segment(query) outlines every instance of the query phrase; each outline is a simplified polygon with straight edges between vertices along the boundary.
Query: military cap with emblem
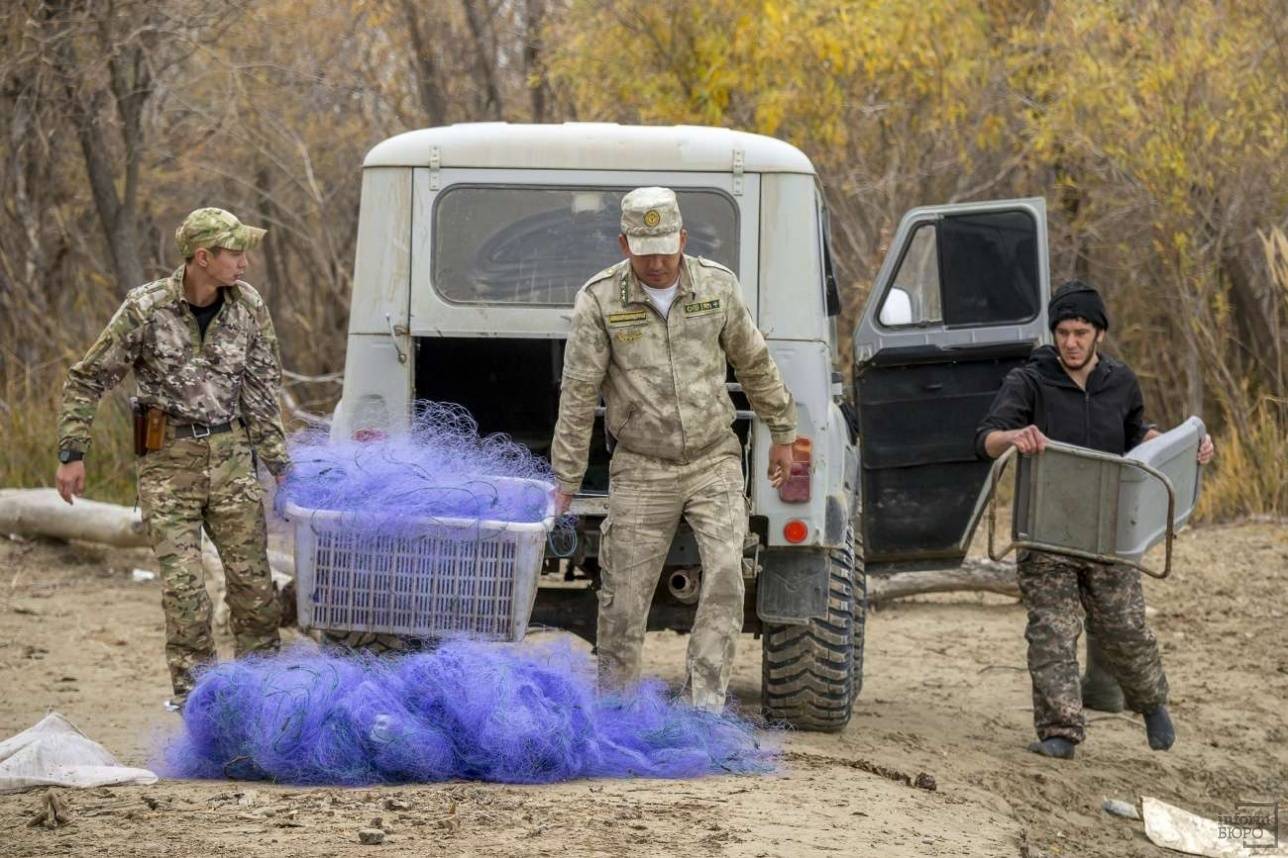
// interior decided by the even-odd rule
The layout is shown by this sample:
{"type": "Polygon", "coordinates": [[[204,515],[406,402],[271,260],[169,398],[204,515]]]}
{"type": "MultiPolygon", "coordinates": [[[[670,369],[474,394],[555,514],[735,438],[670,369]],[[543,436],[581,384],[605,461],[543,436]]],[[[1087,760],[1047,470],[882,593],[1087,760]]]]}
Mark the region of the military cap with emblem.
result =
{"type": "Polygon", "coordinates": [[[629,192],[622,200],[621,231],[626,236],[631,252],[636,255],[674,254],[680,251],[680,234],[683,224],[676,196],[671,189],[660,187],[642,187],[629,192]]]}
{"type": "Polygon", "coordinates": [[[231,250],[248,250],[257,247],[267,230],[242,224],[234,215],[222,209],[210,207],[196,210],[190,213],[176,231],[175,236],[181,256],[188,259],[200,248],[225,248],[231,250]]]}

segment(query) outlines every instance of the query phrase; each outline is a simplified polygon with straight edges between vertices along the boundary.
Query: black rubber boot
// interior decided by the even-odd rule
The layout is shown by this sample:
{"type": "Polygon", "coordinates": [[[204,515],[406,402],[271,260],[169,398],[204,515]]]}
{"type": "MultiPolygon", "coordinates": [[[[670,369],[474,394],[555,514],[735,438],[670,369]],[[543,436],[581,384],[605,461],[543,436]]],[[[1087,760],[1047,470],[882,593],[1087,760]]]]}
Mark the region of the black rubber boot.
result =
{"type": "Polygon", "coordinates": [[[1084,708],[1113,713],[1121,712],[1125,709],[1124,695],[1118,684],[1105,668],[1105,661],[1097,641],[1091,634],[1086,633],[1087,655],[1087,669],[1081,681],[1082,704],[1084,708]]]}
{"type": "Polygon", "coordinates": [[[1171,748],[1175,741],[1175,730],[1166,707],[1161,705],[1144,714],[1148,742],[1151,749],[1159,751],[1165,751],[1171,748]]]}
{"type": "Polygon", "coordinates": [[[1073,759],[1076,745],[1068,739],[1059,736],[1033,742],[1028,746],[1028,750],[1039,755],[1062,759],[1073,759]]]}

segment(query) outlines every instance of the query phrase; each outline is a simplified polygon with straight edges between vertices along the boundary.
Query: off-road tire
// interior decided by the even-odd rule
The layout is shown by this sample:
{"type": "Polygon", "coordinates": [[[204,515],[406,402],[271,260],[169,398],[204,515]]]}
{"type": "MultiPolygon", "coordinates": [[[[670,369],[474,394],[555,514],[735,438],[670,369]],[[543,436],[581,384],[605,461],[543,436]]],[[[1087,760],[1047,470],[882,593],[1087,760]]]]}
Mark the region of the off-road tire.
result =
{"type": "Polygon", "coordinates": [[[863,647],[866,612],[866,579],[861,557],[855,555],[853,527],[847,530],[845,545],[827,552],[830,580],[827,618],[816,618],[804,625],[764,624],[762,640],[762,694],[764,714],[767,720],[798,729],[825,732],[838,732],[849,723],[853,704],[862,687],[863,647]]]}

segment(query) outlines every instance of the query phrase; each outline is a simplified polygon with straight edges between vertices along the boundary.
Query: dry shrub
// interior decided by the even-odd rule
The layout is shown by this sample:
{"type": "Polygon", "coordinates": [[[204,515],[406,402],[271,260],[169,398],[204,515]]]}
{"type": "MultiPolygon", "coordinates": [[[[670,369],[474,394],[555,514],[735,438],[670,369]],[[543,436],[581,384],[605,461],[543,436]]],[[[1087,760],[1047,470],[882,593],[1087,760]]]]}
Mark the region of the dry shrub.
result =
{"type": "Polygon", "coordinates": [[[1196,514],[1204,520],[1222,520],[1251,515],[1288,516],[1288,391],[1284,390],[1288,367],[1285,353],[1284,330],[1279,321],[1288,305],[1288,237],[1279,227],[1259,234],[1264,251],[1269,288],[1266,292],[1267,319],[1274,333],[1275,352],[1271,357],[1275,373],[1268,381],[1273,393],[1257,398],[1246,385],[1234,395],[1223,398],[1226,412],[1243,412],[1226,421],[1226,427],[1217,440],[1218,451],[1210,477],[1206,480],[1196,514]]]}
{"type": "MultiPolygon", "coordinates": [[[[0,437],[4,439],[0,462],[0,487],[19,488],[52,486],[57,465],[58,434],[57,417],[67,364],[61,361],[34,366],[18,365],[10,358],[0,368],[0,437]]],[[[91,449],[86,458],[87,476],[87,495],[95,499],[131,505],[135,504],[134,463],[127,391],[134,389],[131,379],[110,393],[100,405],[91,436],[91,449]]]]}
{"type": "Polygon", "coordinates": [[[1230,429],[1217,440],[1218,455],[1209,474],[1205,478],[1196,515],[1203,520],[1224,520],[1251,515],[1288,516],[1288,401],[1265,400],[1256,412],[1247,436],[1230,429]]]}

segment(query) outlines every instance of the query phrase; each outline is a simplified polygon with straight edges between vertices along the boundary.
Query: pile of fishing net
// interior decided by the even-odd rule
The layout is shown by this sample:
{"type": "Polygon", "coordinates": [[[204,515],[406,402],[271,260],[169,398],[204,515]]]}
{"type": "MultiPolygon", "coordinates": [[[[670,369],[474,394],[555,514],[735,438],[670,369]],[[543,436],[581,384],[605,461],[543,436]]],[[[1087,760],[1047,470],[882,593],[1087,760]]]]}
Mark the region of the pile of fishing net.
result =
{"type": "Polygon", "coordinates": [[[454,518],[508,522],[540,522],[547,516],[553,479],[548,462],[503,434],[479,437],[477,423],[465,409],[455,404],[419,402],[409,433],[368,439],[331,441],[323,431],[296,435],[291,444],[292,465],[278,503],[290,502],[303,509],[337,511],[360,516],[364,526],[394,525],[417,519],[454,518]]]}
{"type": "Polygon", "coordinates": [[[762,772],[771,769],[772,755],[760,747],[752,725],[732,715],[705,713],[670,698],[661,683],[645,683],[627,693],[597,695],[593,660],[565,644],[518,647],[457,639],[430,652],[392,657],[324,653],[298,646],[272,657],[252,657],[211,667],[201,675],[184,708],[184,728],[165,751],[159,770],[170,777],[251,779],[315,785],[361,785],[466,779],[507,783],[545,783],[577,778],[608,777],[684,778],[724,772],[762,772]]]}

